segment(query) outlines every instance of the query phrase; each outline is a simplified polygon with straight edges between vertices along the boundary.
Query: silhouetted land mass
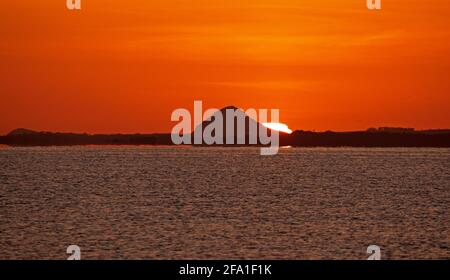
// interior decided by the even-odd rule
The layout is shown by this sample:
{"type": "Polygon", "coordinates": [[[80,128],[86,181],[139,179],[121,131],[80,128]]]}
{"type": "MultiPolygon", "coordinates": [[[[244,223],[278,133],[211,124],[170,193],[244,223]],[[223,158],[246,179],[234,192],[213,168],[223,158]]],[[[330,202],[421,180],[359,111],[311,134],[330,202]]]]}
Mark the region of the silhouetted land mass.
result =
{"type": "Polygon", "coordinates": [[[168,145],[172,144],[170,134],[98,134],[94,135],[90,134],[61,133],[43,132],[37,132],[26,129],[17,129],[4,136],[0,137],[0,144],[4,144],[14,146],[60,146],[83,145],[168,145]]]}
{"type": "MultiPolygon", "coordinates": [[[[305,147],[341,147],[345,146],[352,147],[450,147],[450,130],[430,130],[420,131],[401,129],[382,128],[380,129],[370,129],[366,131],[348,132],[327,132],[295,131],[291,134],[280,134],[280,144],[284,146],[305,147]]],[[[25,129],[17,129],[4,136],[0,136],[0,144],[4,144],[12,146],[60,146],[83,145],[173,145],[170,134],[100,134],[96,135],[88,134],[37,132],[25,129]]]]}
{"type": "MultiPolygon", "coordinates": [[[[210,117],[210,119],[202,122],[201,126],[197,126],[191,134],[191,143],[203,143],[199,145],[207,145],[203,138],[197,141],[199,142],[195,142],[195,132],[197,132],[201,135],[212,125],[215,120],[223,124],[221,133],[222,137],[220,143],[215,145],[224,146],[244,146],[247,144],[239,144],[242,143],[252,143],[250,139],[256,139],[256,145],[262,146],[261,142],[258,136],[259,132],[263,129],[267,131],[268,136],[270,136],[270,130],[266,129],[261,123],[256,121],[248,116],[243,110],[233,106],[228,106],[218,111],[210,117]],[[232,127],[234,127],[233,136],[230,135],[228,140],[235,144],[227,145],[227,133],[228,119],[225,115],[229,112],[233,114],[232,118],[233,122],[232,127]],[[243,122],[245,125],[242,135],[238,134],[239,127],[238,123],[238,119],[244,120],[243,122]]],[[[215,136],[215,132],[211,134],[214,134],[211,136],[215,136]]]]}
{"type": "MultiPolygon", "coordinates": [[[[280,133],[280,145],[284,146],[305,147],[341,147],[345,146],[352,147],[450,147],[450,130],[431,130],[417,131],[412,128],[402,128],[383,127],[379,128],[371,128],[366,131],[346,132],[316,132],[296,130],[292,134],[280,133]]],[[[173,145],[171,134],[81,134],[69,133],[37,132],[29,129],[19,128],[4,136],[0,136],[0,143],[12,146],[59,146],[82,145],[173,145]]],[[[257,138],[256,145],[261,144],[257,135],[261,129],[265,129],[263,125],[247,115],[243,110],[233,106],[228,106],[213,114],[210,119],[203,122],[201,126],[197,126],[188,137],[194,144],[195,132],[202,136],[207,128],[210,135],[215,136],[215,130],[222,129],[222,137],[220,143],[226,143],[227,134],[226,127],[228,121],[234,121],[233,142],[241,146],[249,145],[251,139],[257,138]],[[238,123],[245,123],[243,135],[238,135],[238,123]],[[225,113],[233,113],[232,118],[227,118],[225,113]],[[222,123],[223,126],[216,126],[212,124],[222,123]]],[[[200,146],[207,144],[203,139],[199,139],[200,146]]]]}
{"type": "Polygon", "coordinates": [[[343,146],[354,147],[450,147],[450,130],[438,130],[416,131],[388,131],[380,130],[377,131],[343,132],[322,132],[296,131],[284,140],[284,145],[307,147],[339,147],[343,146]]]}

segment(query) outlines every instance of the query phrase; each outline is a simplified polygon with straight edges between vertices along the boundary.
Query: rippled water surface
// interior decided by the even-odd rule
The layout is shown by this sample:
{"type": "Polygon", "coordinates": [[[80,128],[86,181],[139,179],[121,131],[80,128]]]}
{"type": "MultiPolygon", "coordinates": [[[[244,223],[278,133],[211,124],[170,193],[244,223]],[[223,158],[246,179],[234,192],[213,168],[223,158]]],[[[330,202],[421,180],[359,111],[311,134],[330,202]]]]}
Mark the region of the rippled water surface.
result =
{"type": "Polygon", "coordinates": [[[223,259],[365,259],[367,246],[374,244],[382,248],[382,258],[404,259],[429,258],[450,259],[450,149],[353,149],[349,148],[329,149],[282,149],[279,155],[271,157],[261,157],[257,148],[92,147],[22,148],[0,147],[0,258],[7,259],[15,258],[66,259],[66,247],[74,243],[81,248],[82,259],[181,259],[223,259]]]}

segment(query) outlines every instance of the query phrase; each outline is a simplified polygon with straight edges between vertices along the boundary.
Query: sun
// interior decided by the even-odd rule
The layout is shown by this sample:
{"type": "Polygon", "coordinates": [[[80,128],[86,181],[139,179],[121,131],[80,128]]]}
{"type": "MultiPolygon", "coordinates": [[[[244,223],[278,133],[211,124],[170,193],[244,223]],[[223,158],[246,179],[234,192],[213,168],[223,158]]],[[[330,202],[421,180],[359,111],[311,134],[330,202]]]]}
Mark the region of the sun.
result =
{"type": "Polygon", "coordinates": [[[286,124],[280,123],[263,123],[263,127],[264,126],[272,130],[273,130],[285,133],[290,134],[293,132],[286,124]]]}

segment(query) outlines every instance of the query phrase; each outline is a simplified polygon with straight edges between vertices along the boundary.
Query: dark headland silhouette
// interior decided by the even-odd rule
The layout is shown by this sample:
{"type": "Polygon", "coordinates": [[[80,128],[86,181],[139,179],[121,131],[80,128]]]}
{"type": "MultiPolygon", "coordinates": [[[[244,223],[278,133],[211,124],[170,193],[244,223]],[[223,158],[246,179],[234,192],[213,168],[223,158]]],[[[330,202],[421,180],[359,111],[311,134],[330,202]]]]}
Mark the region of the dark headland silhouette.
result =
{"type": "MultiPolygon", "coordinates": [[[[297,130],[290,134],[280,133],[280,145],[284,146],[303,147],[415,147],[450,147],[450,129],[432,130],[427,130],[417,131],[411,128],[394,128],[384,127],[382,128],[371,128],[365,131],[343,132],[335,132],[331,131],[319,132],[297,130]]],[[[20,128],[12,131],[8,134],[4,136],[0,136],[0,144],[4,144],[12,146],[60,146],[83,145],[173,145],[170,134],[84,134],[49,132],[38,132],[28,129],[20,128]]],[[[249,143],[249,124],[254,124],[259,131],[262,125],[249,117],[245,116],[246,129],[245,134],[245,143],[249,143]]],[[[244,114],[243,111],[233,106],[228,106],[219,111],[223,112],[227,109],[234,109],[237,113],[244,114]]],[[[202,122],[202,132],[213,121],[202,122]]],[[[237,135],[236,130],[237,119],[235,119],[235,143],[237,143],[237,135]]],[[[226,133],[225,129],[223,135],[225,144],[226,133]]],[[[200,129],[198,126],[194,131],[200,129]]]]}

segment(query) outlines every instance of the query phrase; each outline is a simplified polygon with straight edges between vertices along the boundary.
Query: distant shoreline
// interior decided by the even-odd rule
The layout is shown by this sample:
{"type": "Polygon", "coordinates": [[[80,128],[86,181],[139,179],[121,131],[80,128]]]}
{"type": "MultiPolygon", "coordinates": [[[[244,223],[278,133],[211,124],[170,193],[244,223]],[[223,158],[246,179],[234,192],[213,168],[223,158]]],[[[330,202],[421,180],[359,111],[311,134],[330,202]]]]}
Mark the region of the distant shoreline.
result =
{"type": "MultiPolygon", "coordinates": [[[[291,134],[280,134],[280,146],[305,147],[419,147],[432,147],[436,148],[443,147],[450,147],[450,130],[446,129],[438,130],[432,130],[416,131],[412,129],[392,128],[384,128],[380,129],[370,129],[366,131],[344,132],[316,132],[296,130],[291,134]]],[[[136,146],[140,145],[151,146],[172,146],[171,134],[88,134],[45,132],[38,132],[26,129],[17,129],[4,136],[0,136],[0,144],[11,146],[84,146],[95,145],[136,146]]],[[[214,145],[212,146],[231,147],[236,147],[236,145],[214,145]]],[[[256,146],[254,145],[240,145],[243,146],[256,146]]]]}

